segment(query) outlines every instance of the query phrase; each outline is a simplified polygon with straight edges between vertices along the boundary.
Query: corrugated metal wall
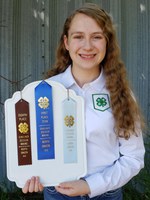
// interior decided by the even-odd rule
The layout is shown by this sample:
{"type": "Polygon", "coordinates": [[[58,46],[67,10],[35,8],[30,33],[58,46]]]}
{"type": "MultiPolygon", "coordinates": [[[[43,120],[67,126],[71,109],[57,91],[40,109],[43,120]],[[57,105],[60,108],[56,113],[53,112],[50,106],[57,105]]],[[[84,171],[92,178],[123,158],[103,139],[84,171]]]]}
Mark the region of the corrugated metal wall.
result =
{"type": "Polygon", "coordinates": [[[11,96],[17,90],[21,90],[24,86],[32,81],[42,79],[44,73],[51,67],[54,62],[55,50],[65,18],[72,10],[80,6],[85,2],[91,2],[99,4],[104,9],[111,13],[116,24],[119,41],[121,47],[123,59],[127,66],[129,77],[145,115],[147,121],[149,126],[150,120],[150,59],[149,55],[150,47],[150,0],[87,0],[89,1],[81,0],[0,0],[0,182],[6,179],[5,149],[5,139],[4,116],[4,101],[11,96]]]}

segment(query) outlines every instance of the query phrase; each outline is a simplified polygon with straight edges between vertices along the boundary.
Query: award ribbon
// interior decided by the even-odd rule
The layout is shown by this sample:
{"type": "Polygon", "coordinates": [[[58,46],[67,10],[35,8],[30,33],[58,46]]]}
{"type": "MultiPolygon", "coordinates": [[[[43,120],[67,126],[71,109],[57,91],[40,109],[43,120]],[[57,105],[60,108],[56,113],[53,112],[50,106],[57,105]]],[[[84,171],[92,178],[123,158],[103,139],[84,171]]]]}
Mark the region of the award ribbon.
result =
{"type": "Polygon", "coordinates": [[[76,102],[71,98],[67,98],[69,99],[65,99],[62,103],[63,115],[64,124],[63,122],[63,136],[64,154],[64,163],[76,163],[77,161],[77,133],[76,124],[77,122],[76,117],[76,113],[77,107],[76,102]]]}
{"type": "Polygon", "coordinates": [[[18,156],[18,165],[27,165],[32,164],[31,147],[30,127],[30,122],[29,107],[29,103],[26,101],[22,99],[20,99],[15,105],[16,118],[16,122],[17,138],[18,156]]]}
{"type": "Polygon", "coordinates": [[[47,82],[43,81],[35,88],[35,98],[36,112],[36,116],[37,136],[37,146],[38,160],[47,159],[54,159],[55,157],[54,145],[54,141],[53,114],[52,92],[52,88],[47,82]]]}

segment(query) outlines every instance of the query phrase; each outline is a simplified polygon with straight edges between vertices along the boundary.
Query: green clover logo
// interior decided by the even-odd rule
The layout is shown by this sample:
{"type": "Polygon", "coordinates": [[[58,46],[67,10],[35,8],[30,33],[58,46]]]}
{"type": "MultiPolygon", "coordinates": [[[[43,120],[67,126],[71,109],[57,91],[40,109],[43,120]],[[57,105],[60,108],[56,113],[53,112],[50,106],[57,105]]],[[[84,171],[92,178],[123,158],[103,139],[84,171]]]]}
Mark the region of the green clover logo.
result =
{"type": "Polygon", "coordinates": [[[96,99],[97,105],[97,106],[101,107],[102,106],[103,107],[107,105],[107,102],[105,98],[103,96],[102,98],[98,98],[96,99]]]}
{"type": "Polygon", "coordinates": [[[93,104],[94,109],[97,110],[102,111],[102,112],[110,108],[110,105],[109,98],[108,94],[101,93],[99,94],[92,94],[93,104]]]}

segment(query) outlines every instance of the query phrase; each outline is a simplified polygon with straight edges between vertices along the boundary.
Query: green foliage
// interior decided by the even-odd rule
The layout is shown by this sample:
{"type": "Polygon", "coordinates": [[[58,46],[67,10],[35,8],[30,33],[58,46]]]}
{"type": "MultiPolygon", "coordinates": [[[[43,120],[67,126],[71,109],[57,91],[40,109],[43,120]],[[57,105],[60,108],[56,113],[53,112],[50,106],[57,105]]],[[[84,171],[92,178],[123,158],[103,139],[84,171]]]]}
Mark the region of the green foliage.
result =
{"type": "Polygon", "coordinates": [[[124,188],[124,199],[127,200],[150,200],[150,135],[147,135],[145,141],[146,154],[145,155],[145,165],[144,169],[142,169],[140,173],[129,182],[124,188]]]}
{"type": "Polygon", "coordinates": [[[15,184],[11,184],[11,186],[8,186],[8,184],[6,180],[5,180],[1,183],[0,184],[0,200],[34,200],[32,199],[37,200],[43,200],[43,194],[41,193],[35,193],[29,194],[31,193],[25,194],[24,193],[23,195],[22,190],[15,186],[15,184]]]}
{"type": "Polygon", "coordinates": [[[5,192],[1,190],[0,191],[0,200],[34,200],[32,199],[37,200],[43,200],[43,194],[39,193],[35,193],[29,194],[30,193],[26,194],[23,194],[21,190],[19,189],[17,190],[16,190],[12,192],[5,192]]]}

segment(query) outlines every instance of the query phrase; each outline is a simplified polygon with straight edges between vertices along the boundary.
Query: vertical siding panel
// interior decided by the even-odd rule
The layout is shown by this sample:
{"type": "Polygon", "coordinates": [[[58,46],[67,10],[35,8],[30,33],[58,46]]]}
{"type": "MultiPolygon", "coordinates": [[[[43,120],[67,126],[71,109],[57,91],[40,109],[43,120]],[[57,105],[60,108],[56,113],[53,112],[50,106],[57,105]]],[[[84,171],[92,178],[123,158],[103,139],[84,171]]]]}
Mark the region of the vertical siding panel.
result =
{"type": "Polygon", "coordinates": [[[145,115],[146,117],[147,115],[148,109],[150,97],[149,94],[150,88],[149,80],[150,76],[148,76],[150,71],[149,66],[149,50],[150,50],[148,41],[150,40],[149,19],[148,21],[149,10],[150,12],[148,2],[150,2],[146,0],[142,1],[138,0],[137,11],[138,12],[137,19],[138,24],[137,27],[137,45],[138,43],[137,50],[136,54],[137,53],[136,57],[137,61],[137,67],[135,65],[135,71],[137,69],[138,73],[136,77],[136,81],[135,84],[136,84],[140,102],[145,115]]]}
{"type": "MultiPolygon", "coordinates": [[[[17,81],[21,74],[21,68],[20,70],[21,62],[21,30],[21,1],[17,0],[14,0],[13,5],[13,19],[12,36],[12,50],[13,48],[12,55],[12,79],[15,81],[17,81]]],[[[16,83],[18,84],[13,84],[13,91],[20,89],[20,83],[16,83]]]]}
{"type": "Polygon", "coordinates": [[[0,3],[0,76],[1,74],[0,83],[0,164],[1,162],[0,169],[0,181],[4,181],[6,177],[6,170],[5,151],[5,136],[4,117],[4,108],[3,104],[5,99],[9,96],[12,91],[12,83],[5,79],[9,79],[12,80],[12,51],[11,47],[12,43],[12,31],[11,33],[12,27],[12,1],[10,2],[7,0],[1,0],[0,3]]]}
{"type": "Polygon", "coordinates": [[[150,58],[149,53],[150,55],[149,51],[150,53],[150,4],[149,0],[147,0],[147,12],[148,18],[147,23],[148,27],[147,38],[148,38],[146,42],[147,42],[148,46],[147,53],[148,55],[146,59],[147,59],[148,65],[146,66],[148,69],[148,82],[147,80],[148,88],[148,101],[146,107],[147,111],[146,115],[147,113],[146,117],[148,118],[146,118],[148,123],[148,127],[150,127],[150,58]]]}
{"type": "Polygon", "coordinates": [[[50,67],[54,64],[55,52],[54,48],[55,49],[56,48],[58,39],[58,33],[57,29],[58,25],[57,22],[58,24],[58,17],[56,13],[57,13],[57,1],[50,1],[49,6],[49,29],[50,45],[49,51],[50,59],[51,63],[50,64],[51,66],[50,67]]]}
{"type": "Polygon", "coordinates": [[[21,11],[22,9],[21,16],[21,46],[21,60],[22,62],[20,67],[21,67],[24,73],[22,75],[22,80],[30,75],[31,75],[31,77],[27,79],[24,80],[23,85],[35,80],[43,78],[42,77],[42,73],[44,70],[44,60],[45,62],[44,54],[43,37],[45,29],[44,16],[43,12],[44,6],[44,0],[38,0],[40,1],[32,0],[22,0],[21,3],[21,11]]]}
{"type": "Polygon", "coordinates": [[[121,49],[121,30],[122,26],[121,15],[121,1],[119,0],[112,0],[114,1],[110,1],[110,15],[112,16],[113,22],[114,22],[117,34],[117,38],[121,49]]]}
{"type": "Polygon", "coordinates": [[[121,6],[122,18],[122,30],[121,28],[122,38],[121,40],[122,44],[122,53],[128,72],[128,74],[131,76],[129,77],[133,82],[134,80],[134,78],[136,75],[137,70],[136,70],[135,66],[137,66],[137,57],[136,59],[137,53],[137,39],[136,41],[137,35],[137,1],[135,0],[131,1],[129,0],[125,1],[123,0],[122,7],[121,6]],[[135,70],[132,74],[132,72],[135,68],[135,70]]]}
{"type": "Polygon", "coordinates": [[[43,9],[44,15],[45,31],[44,35],[44,39],[43,44],[44,44],[45,60],[44,73],[52,66],[51,59],[51,51],[52,49],[50,37],[51,33],[50,28],[50,17],[51,13],[50,12],[50,2],[51,1],[47,0],[45,2],[45,8],[43,9]]]}
{"type": "MultiPolygon", "coordinates": [[[[44,69],[44,63],[45,65],[44,59],[45,61],[44,54],[44,49],[42,40],[44,39],[43,32],[45,30],[44,15],[44,8],[45,4],[44,0],[38,0],[40,1],[34,0],[32,0],[30,17],[29,19],[30,21],[29,33],[30,33],[28,40],[30,41],[31,55],[31,60],[32,60],[30,64],[32,79],[33,80],[41,79],[42,77],[42,73],[44,69]]],[[[30,4],[31,2],[30,0],[29,0],[28,0],[30,4]]],[[[26,3],[26,1],[23,2],[26,3]]]]}
{"type": "MultiPolygon", "coordinates": [[[[20,8],[20,36],[19,40],[20,46],[20,62],[18,67],[20,70],[21,71],[20,76],[17,77],[17,80],[20,81],[20,87],[17,89],[21,90],[24,86],[25,85],[35,79],[35,77],[33,77],[37,74],[34,72],[33,74],[34,66],[35,66],[34,57],[36,54],[36,48],[33,52],[34,47],[33,43],[34,44],[36,40],[36,34],[33,33],[33,29],[34,27],[32,26],[34,22],[33,15],[32,1],[26,0],[27,1],[22,0],[21,3],[19,10],[20,8]],[[34,51],[34,55],[33,53],[34,51]]],[[[15,57],[19,56],[16,53],[15,57]]]]}

